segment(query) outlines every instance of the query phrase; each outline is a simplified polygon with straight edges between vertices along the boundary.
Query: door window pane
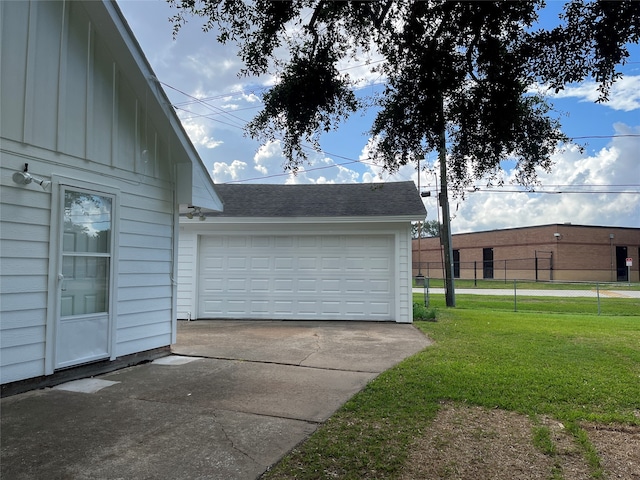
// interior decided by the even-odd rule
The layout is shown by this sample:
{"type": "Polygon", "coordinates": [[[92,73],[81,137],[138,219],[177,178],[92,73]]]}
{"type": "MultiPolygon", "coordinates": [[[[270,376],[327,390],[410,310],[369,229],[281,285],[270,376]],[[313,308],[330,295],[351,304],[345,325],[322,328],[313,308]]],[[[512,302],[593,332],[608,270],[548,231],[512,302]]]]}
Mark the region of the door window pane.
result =
{"type": "Polygon", "coordinates": [[[63,256],[63,273],[64,277],[61,306],[61,316],[94,314],[108,311],[109,285],[109,258],[103,257],[71,256],[63,256]]]}
{"type": "Polygon", "coordinates": [[[112,198],[76,191],[65,191],[64,215],[63,252],[110,253],[112,198]]]}

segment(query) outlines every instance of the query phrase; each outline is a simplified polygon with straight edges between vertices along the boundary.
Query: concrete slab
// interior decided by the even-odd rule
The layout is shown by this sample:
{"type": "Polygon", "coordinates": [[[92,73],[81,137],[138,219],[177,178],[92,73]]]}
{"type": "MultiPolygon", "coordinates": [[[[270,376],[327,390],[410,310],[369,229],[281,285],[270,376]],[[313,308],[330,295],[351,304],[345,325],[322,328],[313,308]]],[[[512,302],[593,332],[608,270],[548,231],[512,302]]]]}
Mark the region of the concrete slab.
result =
{"type": "Polygon", "coordinates": [[[45,390],[3,399],[1,478],[20,480],[52,478],[79,479],[157,479],[161,478],[184,479],[254,479],[315,430],[316,424],[300,421],[221,410],[215,410],[184,404],[169,404],[159,401],[141,401],[129,398],[51,390],[45,390]]]}
{"type": "Polygon", "coordinates": [[[77,392],[82,393],[95,393],[103,389],[113,385],[117,382],[93,378],[88,378],[67,382],[53,387],[53,389],[77,392]]]}
{"type": "Polygon", "coordinates": [[[153,479],[157,478],[246,480],[256,478],[296,445],[304,440],[343,403],[383,370],[427,346],[430,341],[411,325],[310,322],[299,324],[284,322],[197,322],[180,324],[176,351],[181,354],[88,379],[84,384],[97,386],[109,384],[108,388],[43,389],[1,399],[1,436],[0,478],[23,479],[43,478],[98,479],[122,478],[153,479]],[[189,357],[196,351],[207,353],[206,357],[189,357]],[[206,358],[226,355],[239,358],[206,358]]]}
{"type": "Polygon", "coordinates": [[[152,364],[153,363],[157,365],[181,365],[185,364],[190,363],[199,359],[195,357],[190,357],[175,355],[170,355],[165,357],[164,357],[153,360],[152,364]]]}
{"type": "Polygon", "coordinates": [[[178,325],[179,342],[173,349],[174,354],[264,362],[379,373],[391,367],[407,356],[407,352],[417,352],[429,344],[429,340],[412,325],[383,322],[352,322],[346,321],[334,322],[282,321],[180,321],[178,325]],[[237,340],[240,336],[243,340],[240,346],[237,340]]]}

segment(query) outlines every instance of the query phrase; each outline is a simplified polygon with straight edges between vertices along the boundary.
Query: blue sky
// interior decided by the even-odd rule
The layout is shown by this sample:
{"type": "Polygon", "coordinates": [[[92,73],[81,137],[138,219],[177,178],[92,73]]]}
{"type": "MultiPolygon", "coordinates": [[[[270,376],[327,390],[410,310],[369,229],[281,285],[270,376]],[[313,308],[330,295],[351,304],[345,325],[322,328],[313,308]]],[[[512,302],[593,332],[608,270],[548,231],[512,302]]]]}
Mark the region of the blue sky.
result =
{"type": "MultiPolygon", "coordinates": [[[[295,177],[284,173],[280,145],[275,143],[263,145],[244,136],[242,126],[260,110],[260,95],[273,82],[271,78],[238,78],[236,74],[241,67],[234,48],[217,44],[213,33],[203,33],[200,28],[202,21],[196,17],[184,26],[174,41],[168,19],[174,11],[162,0],[118,0],[119,5],[143,50],[215,182],[290,183],[350,183],[412,180],[418,183],[416,166],[405,166],[393,177],[382,173],[379,167],[358,160],[365,160],[370,139],[366,133],[371,124],[373,112],[357,114],[337,131],[324,136],[321,141],[323,152],[310,154],[311,163],[295,177]]],[[[451,198],[452,233],[567,222],[577,224],[640,227],[640,47],[634,45],[629,63],[622,68],[625,77],[615,85],[607,104],[595,103],[596,86],[591,82],[571,86],[551,101],[561,115],[564,132],[585,148],[583,152],[571,145],[554,157],[555,166],[551,174],[540,172],[542,187],[536,190],[555,193],[527,193],[507,182],[502,190],[488,189],[479,181],[480,190],[466,195],[464,199],[451,198]]],[[[424,170],[420,177],[421,191],[430,190],[433,196],[424,199],[430,220],[438,219],[435,175],[424,170]]],[[[380,79],[361,68],[353,68],[348,71],[363,78],[359,93],[368,94],[380,88],[380,79]]],[[[553,21],[564,2],[548,2],[549,6],[544,15],[545,22],[553,21]]],[[[435,152],[423,162],[423,166],[434,167],[435,152]]],[[[504,178],[509,180],[511,171],[504,171],[504,178]]]]}

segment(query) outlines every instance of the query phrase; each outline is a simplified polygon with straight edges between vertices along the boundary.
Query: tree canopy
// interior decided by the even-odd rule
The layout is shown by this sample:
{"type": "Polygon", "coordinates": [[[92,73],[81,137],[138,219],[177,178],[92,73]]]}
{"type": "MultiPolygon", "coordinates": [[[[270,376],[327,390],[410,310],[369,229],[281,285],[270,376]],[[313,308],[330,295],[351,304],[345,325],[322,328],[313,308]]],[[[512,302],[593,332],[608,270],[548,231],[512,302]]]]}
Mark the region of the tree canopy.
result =
{"type": "Polygon", "coordinates": [[[439,220],[427,220],[425,221],[412,223],[412,238],[416,239],[419,238],[440,237],[441,227],[439,220]]]}
{"type": "Polygon", "coordinates": [[[251,136],[265,140],[282,140],[287,169],[296,170],[307,158],[305,144],[318,148],[321,133],[337,128],[343,120],[363,107],[378,108],[370,132],[375,141],[372,156],[390,172],[437,149],[446,131],[450,183],[458,190],[478,178],[499,181],[500,162],[509,159],[516,162],[517,180],[525,186],[536,181],[536,169],[550,170],[552,152],[568,139],[562,132],[560,123],[545,97],[530,88],[538,83],[559,91],[567,84],[591,77],[599,83],[601,98],[606,100],[609,88],[619,75],[616,69],[628,56],[627,44],[637,43],[640,32],[640,1],[597,2],[567,1],[561,25],[548,30],[539,29],[536,22],[544,0],[473,2],[433,0],[324,1],[320,0],[167,0],[178,8],[173,20],[175,33],[193,16],[204,18],[204,29],[216,32],[218,42],[236,42],[244,67],[239,74],[251,76],[273,74],[279,81],[263,96],[264,108],[246,128],[251,136]],[[354,92],[355,80],[344,67],[349,61],[366,63],[386,80],[383,92],[374,98],[359,98],[354,92]]]}

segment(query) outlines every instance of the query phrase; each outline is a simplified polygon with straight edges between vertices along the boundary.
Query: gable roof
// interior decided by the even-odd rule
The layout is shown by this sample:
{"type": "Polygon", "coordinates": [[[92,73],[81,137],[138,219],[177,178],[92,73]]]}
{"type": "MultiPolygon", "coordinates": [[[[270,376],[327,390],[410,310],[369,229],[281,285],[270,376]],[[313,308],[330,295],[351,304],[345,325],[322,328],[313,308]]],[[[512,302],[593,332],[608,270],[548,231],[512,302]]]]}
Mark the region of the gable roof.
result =
{"type": "Polygon", "coordinates": [[[160,132],[168,138],[169,157],[176,166],[178,202],[182,204],[192,204],[215,210],[222,209],[222,204],[215,189],[213,181],[178,117],[135,36],[115,0],[83,1],[84,8],[93,22],[93,28],[108,41],[109,49],[119,66],[119,71],[126,76],[129,83],[139,98],[146,100],[145,106],[160,132]]]}
{"type": "Polygon", "coordinates": [[[407,220],[422,220],[426,215],[426,211],[413,181],[363,184],[315,184],[293,185],[259,184],[216,184],[216,190],[224,203],[224,212],[205,212],[206,217],[260,217],[267,218],[282,217],[287,218],[302,217],[403,217],[407,220]]]}

